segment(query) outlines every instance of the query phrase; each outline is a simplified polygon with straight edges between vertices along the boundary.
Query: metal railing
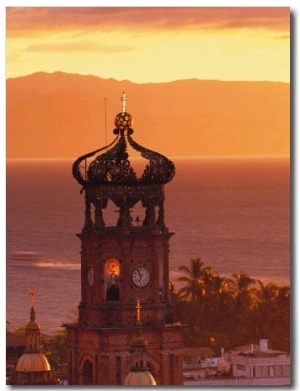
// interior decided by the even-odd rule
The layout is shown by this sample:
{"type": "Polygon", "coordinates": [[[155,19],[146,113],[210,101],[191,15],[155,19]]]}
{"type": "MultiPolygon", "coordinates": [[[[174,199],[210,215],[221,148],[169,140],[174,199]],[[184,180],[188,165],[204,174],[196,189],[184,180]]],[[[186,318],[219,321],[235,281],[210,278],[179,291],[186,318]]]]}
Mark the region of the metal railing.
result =
{"type": "Polygon", "coordinates": [[[255,386],[274,385],[278,386],[282,385],[290,385],[290,377],[273,377],[271,378],[242,378],[220,379],[210,379],[188,380],[184,380],[183,385],[194,385],[215,386],[255,386]]]}
{"type": "Polygon", "coordinates": [[[183,368],[184,370],[193,369],[197,370],[198,369],[207,369],[205,368],[212,369],[216,369],[218,366],[218,364],[206,363],[206,362],[204,363],[199,363],[201,364],[193,363],[189,364],[185,363],[183,364],[183,368]]]}
{"type": "Polygon", "coordinates": [[[250,366],[258,366],[279,365],[290,365],[290,357],[278,357],[258,358],[254,358],[243,356],[239,356],[231,355],[229,360],[227,360],[231,363],[232,363],[250,366]]]}

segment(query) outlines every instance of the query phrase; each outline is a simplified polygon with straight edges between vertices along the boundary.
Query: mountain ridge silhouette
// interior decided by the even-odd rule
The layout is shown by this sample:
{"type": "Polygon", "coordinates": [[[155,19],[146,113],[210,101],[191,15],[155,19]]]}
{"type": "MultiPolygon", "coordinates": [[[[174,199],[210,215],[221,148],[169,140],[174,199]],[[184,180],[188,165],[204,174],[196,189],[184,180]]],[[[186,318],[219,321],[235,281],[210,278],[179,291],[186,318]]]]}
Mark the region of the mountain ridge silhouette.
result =
{"type": "Polygon", "coordinates": [[[288,155],[290,146],[290,85],[286,83],[265,81],[231,81],[188,79],[169,82],[137,84],[127,80],[104,79],[91,75],[70,74],[62,72],[47,73],[39,72],[26,76],[6,80],[6,122],[7,158],[61,158],[76,157],[108,144],[115,137],[113,133],[115,115],[121,111],[121,92],[126,91],[128,97],[126,109],[133,117],[133,137],[139,144],[168,156],[215,156],[266,155],[288,155]]]}

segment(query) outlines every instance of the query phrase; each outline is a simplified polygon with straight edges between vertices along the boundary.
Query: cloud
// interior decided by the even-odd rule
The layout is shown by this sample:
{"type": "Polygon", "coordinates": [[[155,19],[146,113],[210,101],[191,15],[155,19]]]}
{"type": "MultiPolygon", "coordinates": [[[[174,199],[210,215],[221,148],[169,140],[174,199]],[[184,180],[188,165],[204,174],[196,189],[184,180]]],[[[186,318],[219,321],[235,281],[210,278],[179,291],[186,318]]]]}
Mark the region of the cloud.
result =
{"type": "Polygon", "coordinates": [[[90,41],[79,41],[73,42],[67,41],[69,42],[65,42],[42,44],[36,44],[28,46],[26,49],[27,52],[47,52],[52,51],[56,53],[66,53],[71,51],[74,52],[93,52],[109,54],[129,52],[135,51],[137,49],[132,46],[121,44],[123,45],[112,45],[100,44],[96,42],[90,41]]]}
{"type": "Polygon", "coordinates": [[[88,31],[121,29],[145,31],[150,30],[198,29],[211,30],[250,28],[260,28],[284,32],[288,32],[290,28],[290,7],[284,7],[121,7],[7,7],[6,12],[7,36],[17,36],[27,31],[27,34],[44,33],[51,31],[88,31]]]}
{"type": "Polygon", "coordinates": [[[286,34],[278,36],[277,36],[274,38],[281,40],[281,39],[284,40],[288,39],[289,40],[290,38],[290,34],[286,34]]]}

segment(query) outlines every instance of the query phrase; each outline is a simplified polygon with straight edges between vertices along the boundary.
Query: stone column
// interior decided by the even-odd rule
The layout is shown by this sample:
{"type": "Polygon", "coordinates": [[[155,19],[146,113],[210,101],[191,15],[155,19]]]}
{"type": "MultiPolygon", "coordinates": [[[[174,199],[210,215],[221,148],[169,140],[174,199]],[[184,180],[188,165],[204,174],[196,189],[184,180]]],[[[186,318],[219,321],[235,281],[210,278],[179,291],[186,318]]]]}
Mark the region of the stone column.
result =
{"type": "Polygon", "coordinates": [[[170,385],[169,370],[169,358],[170,350],[161,350],[160,353],[162,357],[161,360],[161,371],[162,385],[170,385]]]}
{"type": "Polygon", "coordinates": [[[91,206],[90,202],[87,198],[87,196],[86,195],[85,202],[85,207],[86,205],[85,214],[85,219],[84,230],[89,231],[93,229],[93,222],[91,216],[91,206]]]}
{"type": "Polygon", "coordinates": [[[119,353],[119,354],[121,362],[120,363],[120,375],[121,385],[123,385],[126,377],[129,371],[130,357],[130,353],[126,351],[123,351],[119,353]]]}
{"type": "Polygon", "coordinates": [[[178,385],[183,385],[183,350],[181,349],[174,349],[173,351],[172,349],[173,357],[173,375],[174,373],[173,383],[171,384],[178,385]]]}

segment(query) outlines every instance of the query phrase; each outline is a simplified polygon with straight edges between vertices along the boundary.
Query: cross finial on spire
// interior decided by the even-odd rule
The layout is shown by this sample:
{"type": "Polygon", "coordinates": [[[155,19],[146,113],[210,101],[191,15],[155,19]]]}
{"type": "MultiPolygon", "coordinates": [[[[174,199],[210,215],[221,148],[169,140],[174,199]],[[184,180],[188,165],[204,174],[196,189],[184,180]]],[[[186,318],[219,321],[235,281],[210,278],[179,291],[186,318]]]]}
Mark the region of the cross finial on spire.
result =
{"type": "Polygon", "coordinates": [[[126,109],[126,105],[127,97],[126,93],[123,91],[121,99],[122,103],[122,113],[125,113],[126,109]]]}
{"type": "Polygon", "coordinates": [[[139,327],[141,324],[141,322],[140,311],[142,307],[141,308],[140,300],[137,300],[136,307],[136,323],[139,327]]]}
{"type": "Polygon", "coordinates": [[[29,294],[31,302],[31,307],[35,308],[34,307],[34,303],[35,291],[33,287],[32,286],[29,292],[29,294]]]}

